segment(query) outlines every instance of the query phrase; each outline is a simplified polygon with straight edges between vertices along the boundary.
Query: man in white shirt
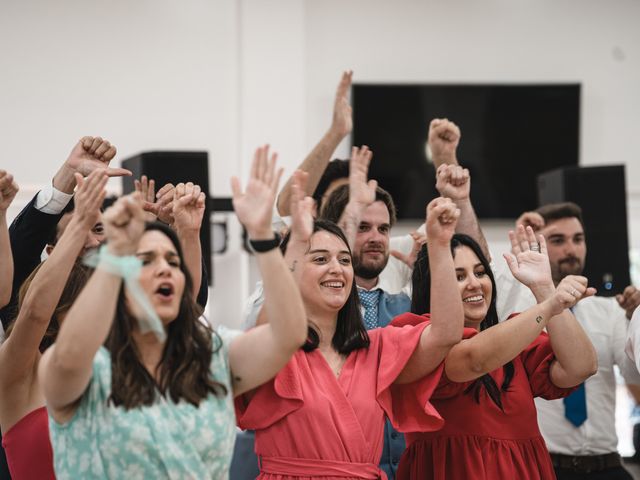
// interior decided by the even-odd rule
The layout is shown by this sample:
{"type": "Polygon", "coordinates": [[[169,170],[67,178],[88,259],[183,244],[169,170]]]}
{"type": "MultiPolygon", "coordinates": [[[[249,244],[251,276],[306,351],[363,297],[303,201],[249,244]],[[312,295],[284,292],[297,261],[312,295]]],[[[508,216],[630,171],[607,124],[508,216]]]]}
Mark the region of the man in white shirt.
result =
{"type": "MultiPolygon", "coordinates": [[[[115,157],[116,148],[107,141],[99,137],[86,137],[80,139],[53,178],[52,182],[40,191],[18,215],[12,223],[9,231],[14,262],[14,271],[12,295],[10,303],[0,311],[0,316],[5,327],[14,316],[20,286],[41,260],[41,255],[46,246],[49,251],[68,223],[70,216],[64,214],[69,207],[76,184],[74,173],[80,173],[85,177],[97,169],[104,169],[109,176],[131,175],[129,170],[109,167],[110,161],[115,157]]],[[[85,250],[97,247],[103,240],[102,225],[99,221],[88,235],[85,244],[85,250]]]]}
{"type": "MultiPolygon", "coordinates": [[[[638,304],[640,296],[634,287],[629,287],[618,298],[596,297],[586,298],[573,308],[574,314],[585,330],[597,351],[599,367],[598,372],[584,383],[584,388],[580,388],[566,399],[548,401],[537,398],[536,403],[540,428],[549,449],[558,479],[633,479],[623,467],[617,450],[617,439],[615,427],[615,398],[616,386],[613,366],[617,365],[628,384],[640,384],[640,376],[624,353],[624,347],[627,336],[628,317],[638,304]]],[[[548,205],[522,215],[517,222],[532,227],[545,237],[554,281],[556,285],[567,275],[579,275],[583,272],[587,249],[580,208],[572,203],[548,205]]],[[[501,319],[507,318],[510,313],[522,311],[535,304],[535,300],[509,273],[498,268],[496,279],[498,291],[498,314],[501,319]]]]}

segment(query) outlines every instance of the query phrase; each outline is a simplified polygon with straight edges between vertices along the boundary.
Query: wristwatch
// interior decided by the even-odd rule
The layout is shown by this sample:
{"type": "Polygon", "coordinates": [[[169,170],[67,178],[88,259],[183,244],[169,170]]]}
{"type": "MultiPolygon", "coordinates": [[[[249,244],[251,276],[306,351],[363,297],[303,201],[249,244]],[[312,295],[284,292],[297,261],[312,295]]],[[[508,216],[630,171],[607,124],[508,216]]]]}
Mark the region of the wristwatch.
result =
{"type": "Polygon", "coordinates": [[[261,240],[257,240],[249,239],[249,243],[252,250],[256,253],[264,253],[272,250],[279,247],[281,240],[280,235],[276,232],[274,232],[274,238],[270,239],[261,240]]]}

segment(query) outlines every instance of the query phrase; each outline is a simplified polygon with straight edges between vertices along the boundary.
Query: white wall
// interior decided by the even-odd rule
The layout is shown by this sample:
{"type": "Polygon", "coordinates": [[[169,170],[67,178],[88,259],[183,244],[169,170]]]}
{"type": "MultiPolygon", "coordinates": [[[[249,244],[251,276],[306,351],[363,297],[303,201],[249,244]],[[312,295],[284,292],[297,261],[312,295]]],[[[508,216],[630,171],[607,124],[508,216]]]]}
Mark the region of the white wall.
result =
{"type": "MultiPolygon", "coordinates": [[[[34,0],[29,2],[6,1],[0,2],[0,38],[2,65],[0,80],[0,138],[3,154],[0,166],[14,172],[23,190],[13,214],[51,177],[78,137],[87,134],[101,134],[118,145],[121,158],[150,149],[202,149],[210,152],[212,193],[217,196],[229,195],[228,177],[245,173],[254,146],[268,141],[278,150],[289,173],[328,126],[335,84],[342,69],[353,68],[357,82],[525,82],[580,81],[583,85],[581,160],[584,165],[626,163],[630,198],[630,245],[640,248],[640,98],[636,88],[640,83],[640,3],[633,0],[480,1],[372,0],[186,0],[115,0],[104,2],[34,0]]],[[[250,266],[237,241],[238,226],[231,220],[232,237],[229,252],[215,259],[216,281],[210,309],[213,319],[234,325],[249,287],[250,266]]],[[[110,188],[117,190],[120,183],[112,181],[110,188]]]]}

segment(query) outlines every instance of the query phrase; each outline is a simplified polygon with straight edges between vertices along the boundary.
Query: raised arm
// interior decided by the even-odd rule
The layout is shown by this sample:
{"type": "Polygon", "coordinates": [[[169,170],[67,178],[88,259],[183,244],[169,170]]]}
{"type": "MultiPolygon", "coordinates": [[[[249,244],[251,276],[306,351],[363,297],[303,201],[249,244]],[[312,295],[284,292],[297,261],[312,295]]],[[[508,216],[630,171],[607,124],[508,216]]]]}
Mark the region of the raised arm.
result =
{"type": "Polygon", "coordinates": [[[460,211],[449,198],[437,198],[427,205],[426,227],[428,240],[427,247],[431,280],[431,324],[422,333],[420,343],[401,374],[395,382],[400,383],[410,383],[433,371],[444,359],[451,348],[461,340],[464,322],[464,315],[451,249],[451,239],[455,230],[460,211]]]}
{"type": "MultiPolygon", "coordinates": [[[[256,251],[256,257],[263,282],[265,299],[263,308],[269,323],[258,326],[235,339],[229,347],[229,357],[235,397],[253,389],[272,378],[289,360],[305,341],[307,336],[306,314],[297,285],[279,249],[275,243],[269,251],[256,251]]],[[[232,179],[233,202],[236,215],[248,232],[250,240],[257,242],[274,240],[275,236],[271,228],[271,215],[282,170],[276,170],[276,153],[269,157],[269,149],[265,146],[256,151],[248,184],[244,192],[237,177],[232,179]]],[[[311,198],[298,201],[307,218],[311,218],[311,198]]],[[[295,198],[301,198],[302,194],[294,180],[293,193],[295,198]]],[[[299,222],[295,217],[302,214],[294,211],[294,222],[292,228],[299,229],[299,222]]]]}
{"type": "Polygon", "coordinates": [[[481,229],[474,209],[470,197],[470,175],[468,170],[458,165],[445,164],[438,167],[436,174],[436,188],[441,196],[445,196],[451,198],[460,210],[460,217],[458,221],[456,232],[468,235],[477,241],[486,257],[491,261],[488,245],[481,229]]]}
{"type": "Polygon", "coordinates": [[[352,147],[351,159],[349,165],[349,198],[338,224],[343,230],[351,248],[354,249],[356,237],[359,228],[362,215],[365,209],[375,201],[376,195],[377,181],[373,180],[367,180],[370,162],[373,154],[366,145],[360,148],[356,147],[352,147]]]}
{"type": "MultiPolygon", "coordinates": [[[[352,80],[352,71],[345,71],[342,75],[340,82],[337,88],[334,104],[332,124],[320,141],[296,169],[309,173],[309,178],[305,190],[305,195],[312,195],[316,188],[334,152],[342,140],[352,132],[352,109],[349,103],[349,92],[352,80]]],[[[290,215],[292,176],[287,182],[279,194],[277,202],[278,213],[283,216],[290,215]]]]}
{"type": "Polygon", "coordinates": [[[12,284],[14,269],[12,254],[7,225],[7,211],[18,190],[18,186],[14,180],[12,175],[3,170],[0,170],[0,308],[8,304],[10,300],[12,292],[12,284]]]}
{"type": "Polygon", "coordinates": [[[107,255],[102,254],[96,269],[68,313],[60,329],[56,342],[45,352],[39,365],[39,377],[49,409],[57,420],[62,422],[68,420],[75,410],[77,400],[81,397],[90,381],[94,356],[107,337],[114,319],[118,295],[122,284],[122,277],[110,272],[114,265],[114,257],[118,258],[134,255],[139,241],[144,231],[144,215],[141,198],[138,192],[121,198],[103,214],[103,219],[107,240],[106,249],[107,255]]]}
{"type": "Polygon", "coordinates": [[[185,263],[193,279],[193,291],[194,299],[198,298],[202,280],[202,252],[200,240],[200,231],[205,209],[205,194],[198,185],[189,182],[178,184],[175,189],[173,204],[173,216],[174,220],[173,227],[176,231],[180,240],[184,253],[185,263]]]}
{"type": "Polygon", "coordinates": [[[39,346],[51,320],[76,260],[82,249],[87,235],[100,217],[100,208],[105,196],[105,186],[108,178],[102,171],[95,171],[85,181],[78,173],[78,186],[73,217],[49,257],[41,266],[35,275],[27,291],[10,335],[0,349],[0,364],[8,366],[0,370],[0,377],[5,385],[19,380],[32,370],[39,355],[39,346]]]}
{"type": "Polygon", "coordinates": [[[128,169],[110,167],[110,163],[116,155],[116,147],[106,140],[98,137],[85,136],[79,140],[72,150],[69,156],[55,175],[53,179],[53,187],[60,191],[68,194],[72,194],[76,186],[76,173],[80,173],[84,178],[92,172],[96,170],[102,170],[110,177],[132,175],[128,169]]]}
{"type": "Polygon", "coordinates": [[[469,235],[479,243],[486,257],[490,260],[488,245],[480,227],[477,217],[470,198],[470,175],[468,170],[461,167],[458,162],[457,155],[457,150],[461,137],[460,127],[447,119],[433,119],[429,127],[428,141],[436,171],[436,188],[441,195],[452,199],[461,211],[458,223],[457,232],[469,235]]]}
{"type": "MultiPolygon", "coordinates": [[[[502,366],[520,354],[548,325],[553,317],[576,304],[579,299],[594,294],[594,289],[575,289],[562,282],[550,295],[539,304],[512,318],[486,329],[469,339],[463,340],[451,350],[447,357],[445,369],[447,376],[452,380],[458,382],[471,381],[502,366]]],[[[504,255],[512,272],[517,279],[533,290],[538,288],[537,283],[543,284],[543,277],[551,278],[546,250],[538,249],[538,242],[524,243],[515,258],[504,255]]],[[[553,374],[551,380],[555,383],[553,374]]]]}
{"type": "Polygon", "coordinates": [[[7,321],[5,316],[11,317],[17,300],[17,292],[20,286],[40,262],[41,254],[50,238],[55,235],[57,225],[62,216],[62,212],[69,202],[76,186],[75,173],[79,173],[85,178],[93,171],[99,169],[111,176],[131,175],[131,172],[125,169],[108,167],[116,152],[116,148],[107,141],[98,137],[83,137],[74,147],[53,178],[51,187],[38,193],[34,199],[26,206],[14,220],[9,230],[14,262],[13,293],[10,305],[3,312],[3,321],[7,321]]]}
{"type": "MultiPolygon", "coordinates": [[[[550,375],[553,384],[560,387],[571,387],[580,383],[597,371],[597,354],[585,331],[570,310],[566,309],[548,321],[547,330],[553,351],[556,358],[551,366],[550,375]]],[[[543,235],[536,236],[532,228],[519,225],[515,231],[509,234],[513,253],[521,258],[520,262],[514,261],[512,257],[507,257],[509,266],[515,277],[530,288],[538,303],[542,303],[553,296],[555,292],[547,254],[546,242],[543,235]],[[525,262],[536,262],[540,264],[539,268],[530,268],[524,274],[519,265],[525,262]]],[[[580,298],[594,294],[596,289],[588,289],[586,277],[569,275],[562,280],[558,286],[558,290],[580,298]]]]}
{"type": "Polygon", "coordinates": [[[457,150],[461,137],[461,132],[458,126],[454,123],[445,118],[444,119],[436,118],[431,121],[428,130],[428,144],[431,154],[431,158],[437,170],[442,165],[446,164],[451,165],[458,165],[457,150]]]}

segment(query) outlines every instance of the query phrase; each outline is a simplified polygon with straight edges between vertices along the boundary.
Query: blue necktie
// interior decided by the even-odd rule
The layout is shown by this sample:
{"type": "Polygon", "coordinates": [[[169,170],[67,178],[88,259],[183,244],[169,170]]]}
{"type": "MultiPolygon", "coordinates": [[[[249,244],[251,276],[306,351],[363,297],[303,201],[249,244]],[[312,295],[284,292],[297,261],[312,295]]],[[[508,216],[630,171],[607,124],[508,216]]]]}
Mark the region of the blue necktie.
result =
{"type": "Polygon", "coordinates": [[[585,387],[583,383],[570,395],[563,400],[565,408],[565,416],[574,426],[579,427],[587,420],[587,407],[586,402],[585,387]]]}
{"type": "MultiPolygon", "coordinates": [[[[565,416],[569,422],[571,422],[574,426],[579,427],[586,421],[587,417],[586,395],[584,383],[583,383],[571,394],[563,399],[563,401],[565,408],[565,416]]],[[[574,313],[573,307],[570,312],[574,313]]]]}
{"type": "Polygon", "coordinates": [[[368,291],[359,289],[358,291],[361,303],[365,310],[364,318],[365,328],[368,330],[373,329],[378,327],[378,300],[380,291],[379,289],[368,291]]]}

